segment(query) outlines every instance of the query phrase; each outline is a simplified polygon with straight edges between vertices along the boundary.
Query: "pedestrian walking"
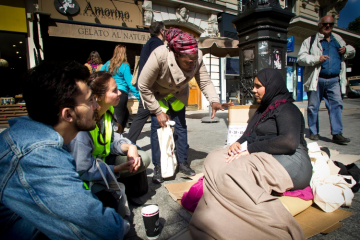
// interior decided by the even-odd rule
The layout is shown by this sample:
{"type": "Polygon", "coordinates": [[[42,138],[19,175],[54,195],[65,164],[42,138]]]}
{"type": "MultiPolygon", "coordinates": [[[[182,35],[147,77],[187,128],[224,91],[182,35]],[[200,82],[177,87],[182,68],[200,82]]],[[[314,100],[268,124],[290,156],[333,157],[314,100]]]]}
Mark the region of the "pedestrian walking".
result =
{"type": "Polygon", "coordinates": [[[346,144],[350,142],[350,139],[343,136],[342,114],[343,104],[343,96],[346,92],[346,86],[347,82],[346,75],[346,67],[345,60],[355,57],[355,49],[351,45],[347,45],[345,41],[337,34],[332,32],[334,25],[334,18],[328,15],[320,19],[318,26],[318,33],[304,40],[298,54],[298,65],[305,66],[304,77],[304,88],[308,96],[308,124],[310,132],[310,139],[315,141],[319,140],[319,118],[318,113],[321,100],[324,99],[329,115],[331,128],[332,142],[339,144],[346,144]]]}
{"type": "Polygon", "coordinates": [[[128,94],[130,90],[134,96],[139,100],[139,92],[135,87],[131,85],[132,76],[127,58],[126,51],[126,45],[118,44],[114,50],[113,57],[108,61],[104,65],[100,70],[103,71],[108,71],[114,78],[118,88],[121,92],[119,104],[116,106],[114,106],[114,114],[116,119],[118,123],[118,132],[121,133],[123,132],[129,117],[129,112],[127,106],[128,98],[128,94]]]}
{"type": "MultiPolygon", "coordinates": [[[[166,30],[163,22],[153,22],[150,27],[149,30],[151,37],[144,46],[141,52],[140,57],[139,63],[138,76],[139,76],[144,66],[153,50],[160,46],[164,44],[165,38],[165,34],[166,30]]],[[[144,108],[141,98],[140,97],[138,111],[135,117],[132,122],[127,138],[131,141],[136,144],[136,142],[144,126],[150,115],[150,111],[144,108]]],[[[137,90],[138,88],[138,80],[136,83],[137,90]]]]}

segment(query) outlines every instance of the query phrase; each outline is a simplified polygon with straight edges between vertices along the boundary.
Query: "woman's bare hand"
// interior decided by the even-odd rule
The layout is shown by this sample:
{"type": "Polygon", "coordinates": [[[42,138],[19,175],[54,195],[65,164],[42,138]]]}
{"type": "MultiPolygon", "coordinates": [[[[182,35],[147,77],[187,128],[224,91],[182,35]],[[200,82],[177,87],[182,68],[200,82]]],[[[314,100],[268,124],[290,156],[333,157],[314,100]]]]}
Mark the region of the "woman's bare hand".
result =
{"type": "Polygon", "coordinates": [[[129,170],[129,172],[132,167],[134,163],[134,161],[130,160],[132,161],[128,161],[124,163],[114,166],[114,172],[117,173],[115,172],[120,172],[122,171],[129,170]]]}
{"type": "Polygon", "coordinates": [[[128,162],[132,161],[133,163],[129,170],[130,173],[136,172],[140,166],[141,164],[141,158],[139,157],[136,145],[130,145],[127,152],[127,156],[128,162]]]}
{"type": "Polygon", "coordinates": [[[232,156],[236,154],[241,153],[241,144],[238,142],[233,143],[229,148],[228,153],[229,156],[232,156]]]}
{"type": "Polygon", "coordinates": [[[249,155],[250,154],[247,150],[240,153],[236,154],[235,154],[231,156],[227,156],[226,159],[226,163],[229,163],[235,160],[236,159],[237,159],[243,156],[249,155]]]}

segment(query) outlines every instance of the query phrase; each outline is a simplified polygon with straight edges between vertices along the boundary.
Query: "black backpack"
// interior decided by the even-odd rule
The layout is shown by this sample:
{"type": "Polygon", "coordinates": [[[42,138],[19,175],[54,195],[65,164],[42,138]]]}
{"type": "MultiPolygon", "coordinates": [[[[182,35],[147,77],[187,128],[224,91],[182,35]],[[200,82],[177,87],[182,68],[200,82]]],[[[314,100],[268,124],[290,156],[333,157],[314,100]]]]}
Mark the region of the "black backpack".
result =
{"type": "Polygon", "coordinates": [[[310,41],[310,45],[308,53],[310,54],[310,51],[314,42],[316,35],[315,33],[313,36],[312,34],[310,41]]]}

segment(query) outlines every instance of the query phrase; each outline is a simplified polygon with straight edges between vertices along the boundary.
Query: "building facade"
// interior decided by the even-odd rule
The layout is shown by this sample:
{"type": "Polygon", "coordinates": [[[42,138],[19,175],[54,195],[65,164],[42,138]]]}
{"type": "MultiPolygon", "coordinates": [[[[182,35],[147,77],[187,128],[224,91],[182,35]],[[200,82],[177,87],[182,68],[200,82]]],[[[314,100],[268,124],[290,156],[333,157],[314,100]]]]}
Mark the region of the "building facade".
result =
{"type": "MultiPolygon", "coordinates": [[[[349,44],[355,46],[360,39],[360,34],[352,32],[337,26],[340,10],[345,6],[347,1],[325,0],[278,0],[282,8],[295,14],[295,16],[290,22],[287,35],[291,46],[288,50],[286,59],[282,59],[282,61],[286,61],[287,79],[287,85],[290,92],[293,92],[294,99],[301,101],[307,99],[306,93],[303,92],[302,75],[303,68],[296,64],[297,56],[303,41],[310,36],[316,34],[318,31],[318,23],[320,18],[326,15],[332,15],[335,20],[335,25],[333,31],[338,34],[349,44]]],[[[222,91],[222,99],[227,101],[233,99],[238,101],[239,86],[239,70],[234,67],[238,61],[236,58],[227,58],[222,60],[223,69],[222,74],[224,81],[221,85],[223,86],[222,91]]],[[[222,36],[231,37],[235,39],[234,34],[237,30],[232,25],[232,20],[236,18],[234,15],[225,13],[219,14],[219,30],[222,36]]],[[[351,67],[346,70],[351,71],[351,67]]]]}
{"type": "MultiPolygon", "coordinates": [[[[124,44],[127,48],[127,56],[132,70],[135,63],[135,56],[139,56],[143,46],[149,38],[148,28],[153,21],[163,21],[166,28],[177,27],[198,37],[207,37],[222,36],[237,39],[237,32],[231,21],[239,14],[238,6],[247,1],[227,0],[154,0],[150,1],[116,0],[59,1],[43,0],[2,0],[0,6],[0,19],[3,24],[0,25],[0,58],[8,59],[8,68],[0,67],[1,76],[12,80],[2,90],[1,95],[14,95],[20,93],[18,81],[20,74],[30,68],[35,66],[42,60],[74,60],[85,63],[91,51],[98,51],[104,63],[110,59],[117,44],[124,44]]],[[[340,11],[345,5],[347,1],[323,0],[279,0],[282,7],[296,15],[291,21],[288,34],[294,45],[293,49],[287,53],[287,68],[289,69],[288,86],[296,98],[301,95],[298,100],[303,99],[302,92],[297,92],[302,69],[296,65],[296,57],[303,40],[317,32],[317,24],[320,17],[330,14],[338,21],[340,11]]],[[[218,58],[207,53],[204,58],[208,71],[222,102],[233,100],[237,102],[239,90],[239,58],[218,58]]],[[[189,104],[195,109],[207,109],[209,104],[193,78],[189,85],[189,104]]],[[[334,31],[342,36],[347,43],[354,45],[360,39],[360,35],[335,26],[334,31]]]]}
{"type": "MultiPolygon", "coordinates": [[[[104,62],[111,58],[115,45],[120,43],[127,47],[127,56],[132,70],[135,62],[135,56],[139,56],[143,45],[149,38],[148,28],[153,21],[162,21],[167,28],[176,27],[192,34],[196,37],[219,36],[218,15],[222,13],[237,14],[237,1],[196,0],[192,1],[164,0],[143,1],[123,0],[119,1],[113,0],[62,1],[61,3],[47,0],[39,0],[32,3],[35,7],[32,12],[29,24],[30,35],[28,39],[30,68],[34,66],[41,60],[63,60],[72,59],[84,63],[91,51],[98,51],[104,62]]],[[[204,60],[207,65],[209,73],[218,93],[221,93],[220,59],[208,54],[204,56],[204,60]]],[[[207,109],[209,103],[200,90],[194,78],[189,85],[190,91],[189,104],[194,109],[207,109]]]]}

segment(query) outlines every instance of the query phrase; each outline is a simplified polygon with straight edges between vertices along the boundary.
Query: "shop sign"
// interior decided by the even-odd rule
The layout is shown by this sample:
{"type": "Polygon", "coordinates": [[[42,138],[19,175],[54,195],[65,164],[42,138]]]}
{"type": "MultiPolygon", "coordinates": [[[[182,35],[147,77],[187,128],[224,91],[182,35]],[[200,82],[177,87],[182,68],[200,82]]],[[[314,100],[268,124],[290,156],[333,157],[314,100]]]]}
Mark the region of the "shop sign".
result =
{"type": "Polygon", "coordinates": [[[49,36],[63,37],[83,39],[89,39],[109,41],[116,42],[120,42],[140,44],[145,44],[148,40],[150,38],[150,34],[148,32],[144,32],[127,30],[107,28],[89,26],[81,25],[68,24],[64,23],[56,23],[56,26],[49,26],[49,36]]]}
{"type": "Polygon", "coordinates": [[[80,8],[79,5],[76,0],[54,0],[54,5],[57,11],[62,14],[65,15],[71,16],[75,15],[79,12],[80,8]]]}
{"type": "Polygon", "coordinates": [[[294,52],[294,36],[289,36],[291,37],[287,37],[287,52],[294,52]]]}
{"type": "Polygon", "coordinates": [[[116,9],[111,9],[107,8],[97,7],[92,8],[90,2],[88,2],[83,12],[83,15],[86,16],[90,14],[100,17],[108,17],[118,19],[124,19],[128,20],[130,17],[130,13],[127,11],[124,12],[120,10],[116,9]]]}
{"type": "Polygon", "coordinates": [[[297,63],[297,57],[292,57],[288,56],[287,59],[287,63],[297,63]]]}

